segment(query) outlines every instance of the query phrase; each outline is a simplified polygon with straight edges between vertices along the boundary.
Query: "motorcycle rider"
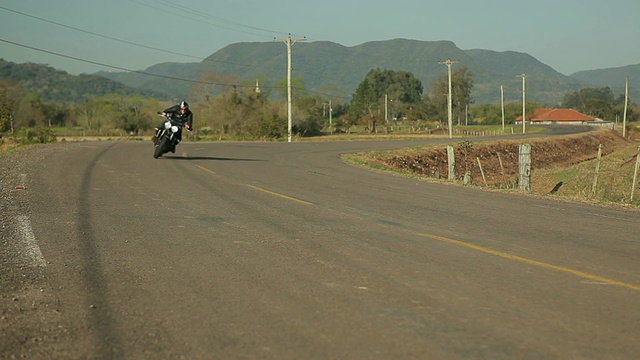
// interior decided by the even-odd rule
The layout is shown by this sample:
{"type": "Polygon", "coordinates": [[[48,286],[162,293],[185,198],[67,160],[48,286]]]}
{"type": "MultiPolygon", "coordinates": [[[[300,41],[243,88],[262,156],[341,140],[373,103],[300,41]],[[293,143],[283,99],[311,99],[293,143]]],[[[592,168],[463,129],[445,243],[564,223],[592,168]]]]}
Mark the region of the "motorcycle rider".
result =
{"type": "MultiPolygon", "coordinates": [[[[179,104],[175,105],[164,110],[161,114],[167,118],[171,118],[184,124],[184,126],[187,130],[192,131],[193,118],[193,114],[189,108],[188,102],[182,100],[179,104]]],[[[157,136],[161,130],[164,126],[164,122],[155,127],[155,134],[153,138],[154,143],[156,142],[157,136]]],[[[176,134],[178,141],[181,141],[182,131],[181,128],[176,134]]]]}

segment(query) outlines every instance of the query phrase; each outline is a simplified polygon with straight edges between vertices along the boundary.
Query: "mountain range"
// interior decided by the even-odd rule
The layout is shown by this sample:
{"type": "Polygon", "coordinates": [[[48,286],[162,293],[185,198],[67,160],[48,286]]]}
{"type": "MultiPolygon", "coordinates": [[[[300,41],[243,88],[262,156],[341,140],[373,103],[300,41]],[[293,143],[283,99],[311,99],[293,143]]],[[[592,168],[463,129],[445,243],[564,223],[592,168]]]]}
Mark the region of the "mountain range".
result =
{"type": "MultiPolygon", "coordinates": [[[[475,104],[500,103],[500,86],[504,87],[504,102],[522,102],[522,74],[526,74],[526,98],[528,102],[536,102],[553,107],[559,105],[565,94],[586,87],[610,87],[615,95],[624,94],[625,78],[629,77],[631,102],[640,102],[640,91],[635,84],[640,84],[640,63],[617,68],[582,71],[566,76],[526,53],[510,51],[500,52],[480,49],[462,50],[450,41],[422,41],[403,39],[373,41],[350,47],[327,41],[297,42],[292,45],[292,73],[294,78],[302,77],[306,90],[346,103],[370,70],[375,68],[411,72],[422,82],[425,94],[431,91],[431,82],[447,75],[447,66],[441,63],[448,59],[454,60],[453,69],[464,66],[473,72],[474,87],[471,95],[475,104]]],[[[163,94],[170,99],[187,99],[195,81],[204,81],[203,74],[212,73],[218,76],[234,76],[240,79],[245,86],[251,86],[260,78],[260,87],[267,88],[287,78],[287,47],[281,42],[269,42],[248,42],[231,44],[217,51],[199,63],[160,63],[138,72],[98,72],[89,76],[98,76],[112,80],[146,94],[163,94]]],[[[49,89],[56,84],[48,84],[49,89]]]]}
{"type": "Polygon", "coordinates": [[[0,58],[0,80],[6,80],[18,82],[26,92],[36,94],[40,98],[46,101],[57,102],[80,102],[91,97],[115,94],[128,96],[137,95],[145,97],[158,98],[167,97],[167,94],[163,94],[156,91],[139,88],[134,88],[101,76],[85,74],[77,75],[72,75],[45,65],[32,63],[17,64],[0,58]]]}
{"type": "MultiPolygon", "coordinates": [[[[411,72],[422,81],[425,93],[429,93],[431,82],[447,74],[447,66],[441,63],[447,59],[457,61],[452,68],[464,66],[474,72],[474,87],[471,94],[476,104],[500,102],[500,86],[504,86],[505,102],[522,100],[522,73],[526,74],[526,101],[555,105],[560,103],[566,93],[585,87],[600,87],[609,86],[615,94],[624,94],[625,78],[630,75],[630,83],[640,83],[640,64],[611,69],[582,71],[568,76],[560,73],[526,53],[510,51],[500,52],[480,49],[462,50],[450,41],[422,41],[403,39],[382,41],[374,41],[351,47],[346,47],[333,42],[319,41],[310,43],[297,42],[292,45],[292,59],[293,77],[302,77],[307,90],[348,100],[368,72],[375,68],[411,72]]],[[[226,46],[199,63],[183,63],[159,64],[146,69],[145,73],[196,80],[205,72],[221,75],[235,75],[249,83],[261,78],[272,84],[287,77],[287,48],[283,43],[271,42],[255,43],[237,43],[226,46]]],[[[131,86],[151,90],[165,89],[181,99],[187,97],[191,83],[152,77],[137,73],[98,73],[103,76],[131,86]]],[[[640,101],[640,90],[632,89],[631,101],[640,101]]]]}

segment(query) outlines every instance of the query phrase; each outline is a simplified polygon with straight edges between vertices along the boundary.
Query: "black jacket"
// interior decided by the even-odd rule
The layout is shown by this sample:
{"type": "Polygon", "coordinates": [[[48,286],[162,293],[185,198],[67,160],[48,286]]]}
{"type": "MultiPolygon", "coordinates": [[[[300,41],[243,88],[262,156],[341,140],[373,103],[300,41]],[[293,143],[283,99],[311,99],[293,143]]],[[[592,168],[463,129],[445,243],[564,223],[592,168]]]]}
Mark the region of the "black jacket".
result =
{"type": "Polygon", "coordinates": [[[190,109],[187,109],[185,113],[183,114],[181,113],[179,105],[175,105],[173,106],[168,108],[163,111],[165,113],[170,114],[170,116],[174,119],[178,121],[180,121],[184,124],[188,124],[189,128],[192,128],[193,118],[193,114],[190,109]]]}

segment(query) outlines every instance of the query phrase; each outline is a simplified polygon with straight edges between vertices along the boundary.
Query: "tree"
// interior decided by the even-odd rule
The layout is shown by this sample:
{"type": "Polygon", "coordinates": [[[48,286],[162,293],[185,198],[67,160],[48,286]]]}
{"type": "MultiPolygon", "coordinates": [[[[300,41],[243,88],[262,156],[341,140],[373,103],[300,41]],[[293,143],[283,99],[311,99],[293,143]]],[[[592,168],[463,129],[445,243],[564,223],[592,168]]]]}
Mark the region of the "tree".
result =
{"type": "MultiPolygon", "coordinates": [[[[452,90],[452,107],[453,117],[458,119],[459,122],[468,104],[472,103],[471,92],[474,84],[473,79],[473,72],[464,66],[453,70],[451,78],[452,90]]],[[[430,96],[430,100],[437,110],[440,119],[444,119],[448,118],[448,96],[449,80],[448,73],[435,80],[432,84],[432,90],[430,96]]]]}
{"type": "Polygon", "coordinates": [[[385,97],[394,101],[394,111],[399,114],[404,112],[408,109],[418,109],[423,100],[422,98],[423,88],[421,81],[416,78],[412,73],[403,71],[383,70],[377,68],[371,70],[357,88],[351,103],[350,115],[357,119],[367,115],[370,122],[370,131],[375,133],[376,127],[376,120],[379,115],[380,110],[384,105],[385,97]]]}
{"type": "Polygon", "coordinates": [[[350,113],[355,119],[368,115],[370,122],[370,132],[375,132],[376,120],[375,116],[379,106],[379,98],[374,85],[369,80],[369,78],[365,78],[359,85],[353,97],[350,108],[350,113]]]}
{"type": "Polygon", "coordinates": [[[256,139],[278,139],[283,137],[287,132],[286,120],[281,116],[279,108],[280,106],[276,103],[266,103],[248,114],[247,125],[244,130],[247,134],[256,139]]]}
{"type": "Polygon", "coordinates": [[[125,130],[128,133],[138,135],[142,131],[148,130],[153,126],[151,118],[149,113],[143,113],[143,108],[145,100],[139,96],[134,96],[132,97],[119,97],[116,99],[112,99],[115,105],[114,110],[116,114],[113,116],[119,121],[114,125],[119,129],[125,130]]]}
{"type": "Polygon", "coordinates": [[[30,128],[44,125],[47,121],[44,112],[44,104],[42,100],[38,95],[31,93],[21,99],[19,106],[19,110],[15,116],[17,125],[20,127],[30,128]]]}
{"type": "Polygon", "coordinates": [[[5,88],[0,88],[0,132],[6,131],[10,123],[12,117],[13,111],[13,104],[10,103],[8,99],[8,94],[7,96],[8,90],[5,88]]]}
{"type": "Polygon", "coordinates": [[[5,79],[0,81],[0,132],[10,130],[13,136],[15,117],[18,108],[18,104],[25,95],[23,88],[17,81],[5,79]]]}
{"type": "MultiPolygon", "coordinates": [[[[612,91],[609,87],[604,87],[602,88],[584,88],[580,90],[565,94],[564,98],[562,102],[562,107],[567,108],[571,108],[588,115],[600,118],[609,118],[615,115],[614,106],[618,104],[620,97],[616,99],[612,91]]],[[[622,103],[624,103],[624,98],[622,98],[622,103]]]]}
{"type": "Polygon", "coordinates": [[[243,92],[236,87],[232,87],[229,91],[221,96],[212,99],[211,104],[206,107],[207,113],[212,115],[207,125],[211,127],[218,128],[221,133],[230,134],[237,137],[243,137],[248,136],[254,139],[279,138],[283,136],[286,132],[286,122],[280,104],[268,102],[261,92],[256,92],[255,88],[244,88],[243,92]]]}
{"type": "MultiPolygon", "coordinates": [[[[291,85],[292,89],[292,132],[302,136],[311,136],[318,135],[322,126],[322,118],[321,114],[322,104],[322,100],[318,97],[311,94],[305,88],[305,83],[303,77],[293,77],[291,85]]],[[[281,81],[276,83],[273,87],[280,96],[288,101],[287,79],[285,78],[281,81]]]]}
{"type": "MultiPolygon", "coordinates": [[[[476,122],[491,125],[498,125],[502,123],[502,107],[498,104],[486,104],[482,105],[477,105],[469,109],[469,114],[476,122]]],[[[505,124],[514,124],[516,119],[522,116],[522,104],[517,102],[505,103],[504,111],[505,113],[505,124]]],[[[527,116],[528,120],[532,115],[536,109],[540,108],[540,104],[527,102],[526,104],[527,116]]]]}
{"type": "MultiPolygon", "coordinates": [[[[292,97],[292,102],[296,101],[296,98],[300,93],[305,91],[305,82],[303,77],[296,76],[291,79],[292,97]]],[[[288,90],[287,79],[286,77],[281,80],[274,83],[273,88],[279,97],[286,100],[288,99],[288,90]]]]}
{"type": "Polygon", "coordinates": [[[101,125],[97,117],[98,109],[97,104],[93,101],[89,101],[87,100],[77,106],[79,124],[86,130],[98,129],[101,125]]]}
{"type": "Polygon", "coordinates": [[[421,81],[416,78],[412,73],[404,71],[399,71],[374,69],[367,74],[367,78],[373,83],[376,90],[376,94],[381,98],[385,95],[403,103],[418,103],[422,101],[423,87],[421,81]]]}

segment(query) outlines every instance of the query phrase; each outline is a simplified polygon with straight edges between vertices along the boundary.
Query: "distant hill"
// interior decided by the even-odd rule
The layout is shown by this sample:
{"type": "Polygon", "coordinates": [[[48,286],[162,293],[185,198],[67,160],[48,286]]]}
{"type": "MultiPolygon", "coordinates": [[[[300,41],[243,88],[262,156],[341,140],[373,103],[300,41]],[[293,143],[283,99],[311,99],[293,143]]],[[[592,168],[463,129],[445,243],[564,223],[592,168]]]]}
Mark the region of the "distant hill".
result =
{"type": "Polygon", "coordinates": [[[157,75],[164,77],[178,78],[196,67],[198,63],[172,63],[162,63],[154,65],[144,70],[144,74],[139,72],[113,72],[101,71],[94,74],[119,82],[129,87],[142,88],[157,90],[149,85],[158,79],[157,75]]]}
{"type": "MultiPolygon", "coordinates": [[[[580,86],[577,82],[557,72],[526,54],[511,52],[502,53],[485,50],[462,51],[451,41],[436,41],[432,42],[400,39],[393,40],[368,42],[354,47],[346,47],[332,42],[294,43],[293,48],[293,76],[302,76],[308,90],[323,93],[329,89],[346,99],[351,96],[368,71],[374,68],[409,71],[423,82],[425,93],[430,92],[430,83],[447,73],[447,67],[439,62],[449,58],[461,62],[453,66],[466,66],[474,72],[475,87],[472,95],[477,103],[499,102],[499,85],[505,86],[505,97],[507,101],[521,99],[521,79],[515,76],[525,71],[536,78],[536,82],[531,81],[528,100],[547,102],[560,100],[565,92],[580,86]]],[[[240,43],[232,44],[216,52],[194,67],[188,69],[180,75],[184,78],[195,80],[205,72],[223,75],[236,75],[247,81],[260,77],[267,78],[271,84],[286,77],[287,53],[284,43],[264,42],[260,43],[240,43]]],[[[190,84],[151,78],[140,87],[148,89],[172,87],[176,96],[183,97],[189,93],[190,84]]],[[[112,79],[117,79],[113,73],[103,74],[112,79]]],[[[140,75],[131,73],[134,78],[140,75]]]]}
{"type": "Polygon", "coordinates": [[[570,77],[590,87],[602,87],[609,86],[615,94],[624,94],[625,88],[626,77],[629,76],[629,91],[631,99],[637,101],[640,99],[640,89],[637,88],[640,83],[640,64],[621,67],[597,70],[580,71],[570,75],[570,77]]]}
{"type": "MultiPolygon", "coordinates": [[[[473,101],[477,104],[500,103],[500,85],[505,87],[505,102],[522,101],[522,79],[518,74],[527,73],[527,100],[554,107],[561,102],[566,93],[586,87],[610,87],[615,95],[624,94],[625,76],[630,76],[630,97],[632,102],[640,102],[640,91],[635,84],[640,83],[640,64],[618,68],[584,71],[567,76],[562,74],[528,54],[511,51],[500,52],[478,49],[462,50],[450,41],[424,41],[396,39],[383,41],[374,41],[350,47],[327,41],[297,42],[292,47],[293,77],[303,77],[307,90],[330,95],[337,100],[348,101],[368,72],[375,68],[411,72],[422,81],[425,94],[430,92],[432,81],[447,74],[447,67],[439,62],[449,59],[458,61],[452,68],[467,67],[474,73],[473,101]]],[[[195,81],[205,73],[240,77],[246,85],[261,79],[260,87],[266,88],[287,77],[287,50],[283,42],[249,42],[229,45],[212,54],[200,63],[159,63],[141,72],[100,72],[90,75],[74,76],[47,66],[29,63],[16,64],[0,59],[0,78],[11,78],[21,81],[28,91],[36,93],[48,101],[74,101],[90,96],[99,96],[109,93],[136,94],[159,99],[176,99],[187,98],[195,81]]]]}
{"type": "Polygon", "coordinates": [[[125,86],[120,82],[108,79],[102,76],[82,74],[78,76],[69,74],[63,71],[57,70],[46,65],[30,63],[18,64],[0,59],[0,79],[9,79],[17,81],[24,87],[27,92],[36,94],[45,101],[66,102],[78,102],[94,96],[101,96],[109,94],[136,95],[160,99],[167,99],[169,95],[161,92],[142,88],[137,88],[125,86]]]}
{"type": "MultiPolygon", "coordinates": [[[[597,70],[582,72],[569,76],[561,74],[528,54],[510,51],[500,52],[479,49],[461,50],[451,41],[422,41],[402,39],[375,41],[351,47],[346,47],[333,42],[321,41],[309,43],[299,41],[293,45],[293,77],[300,76],[304,79],[307,89],[315,92],[337,94],[348,100],[368,71],[374,68],[409,71],[422,81],[425,93],[429,93],[431,82],[447,73],[447,67],[439,62],[449,59],[460,61],[452,67],[465,66],[474,72],[474,89],[471,95],[476,103],[498,103],[500,99],[500,85],[505,87],[505,101],[521,101],[522,79],[518,74],[527,73],[527,100],[552,105],[560,103],[566,93],[585,87],[595,87],[610,86],[616,95],[621,93],[619,86],[614,87],[609,84],[624,83],[625,72],[639,74],[634,67],[623,68],[619,71],[597,70]]],[[[222,75],[235,75],[249,82],[259,77],[268,79],[269,85],[286,77],[287,56],[286,45],[276,42],[232,44],[216,52],[198,64],[188,64],[180,74],[175,66],[173,76],[194,80],[206,72],[222,75]]],[[[156,78],[149,79],[140,86],[148,89],[169,88],[176,97],[186,97],[191,86],[190,82],[179,82],[156,78]]],[[[636,93],[632,100],[640,101],[640,93],[636,93]]],[[[113,72],[104,75],[116,80],[113,72]]],[[[152,71],[161,71],[156,66],[152,71]]],[[[133,78],[139,75],[130,74],[133,78]]]]}

